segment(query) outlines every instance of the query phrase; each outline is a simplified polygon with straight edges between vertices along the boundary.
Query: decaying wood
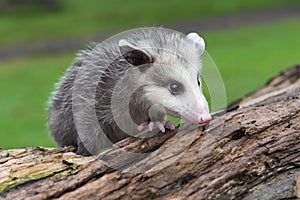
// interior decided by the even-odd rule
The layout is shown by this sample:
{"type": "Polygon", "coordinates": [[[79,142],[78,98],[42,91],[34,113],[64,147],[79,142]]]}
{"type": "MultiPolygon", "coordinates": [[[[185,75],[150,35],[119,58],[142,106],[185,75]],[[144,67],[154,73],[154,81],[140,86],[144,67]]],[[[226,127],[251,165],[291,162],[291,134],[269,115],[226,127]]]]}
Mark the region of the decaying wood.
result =
{"type": "Polygon", "coordinates": [[[14,150],[0,150],[0,199],[149,199],[153,198],[162,199],[243,199],[247,200],[260,199],[300,199],[300,65],[289,69],[270,80],[265,86],[232,104],[227,113],[221,112],[214,114],[213,119],[208,126],[182,131],[180,127],[177,133],[170,132],[143,139],[127,139],[118,143],[118,147],[107,151],[96,157],[69,156],[63,153],[71,150],[67,149],[29,148],[14,150]]]}

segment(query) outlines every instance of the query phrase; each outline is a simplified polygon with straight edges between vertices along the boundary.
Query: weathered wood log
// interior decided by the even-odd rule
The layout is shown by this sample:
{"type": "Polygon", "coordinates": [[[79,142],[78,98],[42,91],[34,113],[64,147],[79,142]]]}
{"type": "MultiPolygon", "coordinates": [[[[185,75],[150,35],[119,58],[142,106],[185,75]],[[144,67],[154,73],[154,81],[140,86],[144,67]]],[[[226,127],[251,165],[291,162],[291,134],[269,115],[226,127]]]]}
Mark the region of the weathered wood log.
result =
{"type": "Polygon", "coordinates": [[[274,77],[263,87],[241,99],[233,103],[227,112],[222,111],[214,114],[213,119],[209,125],[186,131],[169,132],[148,138],[140,139],[129,138],[118,143],[116,147],[103,153],[98,157],[69,156],[63,153],[71,150],[70,148],[60,149],[51,149],[42,147],[0,151],[0,199],[145,199],[243,199],[247,200],[260,199],[293,199],[300,198],[300,66],[295,66],[274,77]]]}

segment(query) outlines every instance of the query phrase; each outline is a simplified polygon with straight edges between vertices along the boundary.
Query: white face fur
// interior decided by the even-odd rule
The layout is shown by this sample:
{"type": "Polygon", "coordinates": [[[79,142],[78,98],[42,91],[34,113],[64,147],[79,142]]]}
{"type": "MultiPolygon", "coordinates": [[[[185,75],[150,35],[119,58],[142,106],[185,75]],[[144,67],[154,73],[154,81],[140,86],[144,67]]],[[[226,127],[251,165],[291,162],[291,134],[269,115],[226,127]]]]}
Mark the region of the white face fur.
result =
{"type": "Polygon", "coordinates": [[[152,63],[151,67],[141,76],[139,81],[144,83],[146,86],[144,87],[145,97],[154,104],[160,104],[168,110],[174,112],[184,119],[196,123],[204,123],[212,119],[209,113],[208,104],[202,92],[200,79],[199,75],[200,71],[200,57],[203,53],[205,49],[205,44],[203,39],[196,33],[189,33],[186,37],[181,39],[176,46],[176,50],[172,52],[166,44],[166,49],[142,48],[140,46],[146,47],[153,45],[143,41],[139,45],[135,46],[124,40],[119,40],[119,47],[138,51],[142,54],[142,59],[146,58],[146,63],[152,63]]]}

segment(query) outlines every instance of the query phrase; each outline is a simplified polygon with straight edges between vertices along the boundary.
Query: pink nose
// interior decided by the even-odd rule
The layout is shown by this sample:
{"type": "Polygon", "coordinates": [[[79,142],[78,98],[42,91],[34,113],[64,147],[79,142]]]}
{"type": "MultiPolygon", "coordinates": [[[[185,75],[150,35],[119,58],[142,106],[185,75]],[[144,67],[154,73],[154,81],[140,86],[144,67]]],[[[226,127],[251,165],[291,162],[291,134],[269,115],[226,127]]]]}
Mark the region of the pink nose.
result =
{"type": "Polygon", "coordinates": [[[210,121],[211,121],[212,117],[211,116],[209,113],[204,113],[206,114],[202,114],[199,116],[198,123],[201,124],[206,123],[210,121]]]}

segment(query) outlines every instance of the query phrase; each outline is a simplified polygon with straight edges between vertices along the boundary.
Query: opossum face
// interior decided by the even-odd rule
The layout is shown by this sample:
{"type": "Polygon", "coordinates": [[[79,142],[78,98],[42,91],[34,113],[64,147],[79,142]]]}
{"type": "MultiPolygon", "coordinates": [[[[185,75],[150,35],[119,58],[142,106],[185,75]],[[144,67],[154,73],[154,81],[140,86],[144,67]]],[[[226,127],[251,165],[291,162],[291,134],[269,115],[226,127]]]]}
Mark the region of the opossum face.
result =
{"type": "Polygon", "coordinates": [[[169,114],[174,114],[192,122],[200,123],[204,123],[210,121],[211,117],[209,113],[208,104],[202,92],[201,85],[199,78],[199,72],[197,71],[187,63],[184,65],[176,66],[175,68],[166,66],[157,67],[151,74],[151,79],[148,85],[144,87],[145,95],[149,100],[155,104],[160,104],[165,107],[167,110],[172,112],[169,114]],[[164,75],[164,79],[161,79],[160,75],[164,75]]]}
{"type": "Polygon", "coordinates": [[[138,79],[138,84],[143,86],[144,97],[140,99],[146,99],[153,104],[158,104],[164,107],[168,114],[177,116],[192,122],[201,123],[205,123],[211,120],[211,117],[209,113],[208,104],[202,92],[200,76],[200,57],[204,51],[205,47],[203,39],[197,33],[191,33],[171,45],[165,45],[165,47],[144,49],[131,44],[125,40],[120,40],[119,45],[122,51],[126,50],[126,54],[125,59],[134,66],[140,66],[141,75],[138,79]]]}

